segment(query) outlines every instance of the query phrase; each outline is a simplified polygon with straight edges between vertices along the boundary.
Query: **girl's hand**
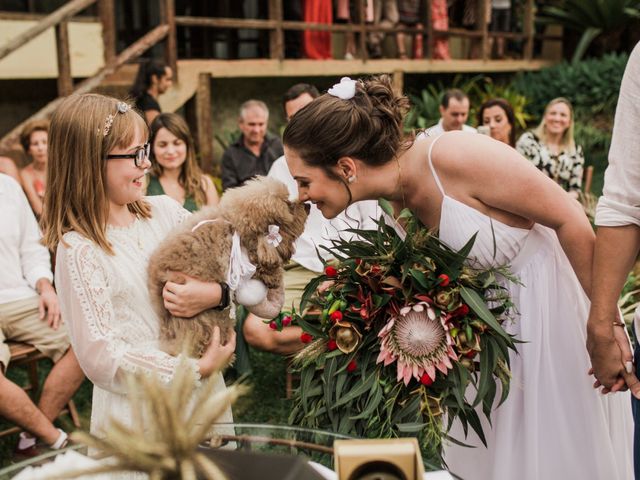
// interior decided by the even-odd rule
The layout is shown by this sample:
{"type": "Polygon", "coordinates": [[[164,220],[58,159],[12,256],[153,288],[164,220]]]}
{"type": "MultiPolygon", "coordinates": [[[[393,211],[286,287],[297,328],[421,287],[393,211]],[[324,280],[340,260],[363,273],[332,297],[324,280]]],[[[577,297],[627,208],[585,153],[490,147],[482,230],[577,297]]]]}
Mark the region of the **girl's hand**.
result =
{"type": "Polygon", "coordinates": [[[213,332],[212,340],[202,357],[198,360],[199,372],[203,378],[209,377],[213,373],[222,369],[228,362],[235,351],[236,341],[236,336],[235,331],[231,331],[226,344],[222,345],[220,342],[220,328],[216,326],[213,332]]]}
{"type": "Polygon", "coordinates": [[[204,311],[217,306],[221,300],[221,288],[219,284],[214,282],[205,282],[181,273],[171,272],[172,280],[165,283],[163,290],[164,307],[174,316],[186,318],[190,318],[204,311]]]}

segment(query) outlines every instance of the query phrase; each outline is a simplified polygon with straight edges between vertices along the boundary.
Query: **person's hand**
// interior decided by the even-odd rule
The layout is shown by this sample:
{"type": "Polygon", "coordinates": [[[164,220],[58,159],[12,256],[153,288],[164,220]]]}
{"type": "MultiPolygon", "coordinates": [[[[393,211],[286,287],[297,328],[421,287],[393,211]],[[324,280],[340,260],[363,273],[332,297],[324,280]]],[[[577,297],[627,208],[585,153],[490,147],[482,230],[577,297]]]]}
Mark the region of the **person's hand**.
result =
{"type": "Polygon", "coordinates": [[[220,284],[205,282],[181,273],[172,273],[172,277],[171,281],[166,282],[162,293],[165,307],[173,316],[185,318],[190,318],[204,311],[214,307],[220,303],[221,293],[221,289],[220,284]]]}
{"type": "Polygon", "coordinates": [[[38,308],[40,320],[45,320],[49,326],[56,331],[61,323],[61,317],[58,298],[54,288],[48,280],[42,280],[38,283],[39,299],[38,308]]]}
{"type": "Polygon", "coordinates": [[[624,368],[622,352],[613,333],[608,328],[614,328],[609,326],[604,332],[598,329],[587,328],[587,349],[591,358],[592,366],[590,372],[597,378],[594,387],[604,387],[604,393],[621,390],[625,384],[623,374],[624,368]]]}
{"type": "Polygon", "coordinates": [[[220,341],[220,329],[217,325],[213,331],[211,342],[202,356],[198,361],[199,371],[203,378],[209,377],[213,372],[221,370],[228,362],[235,351],[236,343],[236,336],[235,331],[231,331],[227,342],[223,345],[220,341]]]}
{"type": "Polygon", "coordinates": [[[624,387],[620,390],[625,390],[628,388],[635,397],[640,399],[640,382],[637,377],[633,367],[633,355],[631,341],[628,334],[627,329],[622,320],[622,318],[620,318],[622,325],[617,324],[614,328],[614,334],[615,340],[620,349],[624,367],[623,372],[623,376],[625,383],[624,387]]]}

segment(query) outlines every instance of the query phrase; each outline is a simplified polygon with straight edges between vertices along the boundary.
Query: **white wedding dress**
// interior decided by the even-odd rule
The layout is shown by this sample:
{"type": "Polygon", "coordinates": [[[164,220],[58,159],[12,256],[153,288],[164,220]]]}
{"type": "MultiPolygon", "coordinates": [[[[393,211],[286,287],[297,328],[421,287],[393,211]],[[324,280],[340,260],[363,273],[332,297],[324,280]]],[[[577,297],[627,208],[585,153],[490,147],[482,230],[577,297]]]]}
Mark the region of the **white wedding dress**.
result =
{"type": "MultiPolygon", "coordinates": [[[[478,233],[471,255],[484,267],[508,265],[523,285],[504,281],[519,314],[506,330],[527,343],[517,345],[518,354],[510,354],[512,376],[510,392],[506,401],[492,412],[492,426],[478,408],[487,442],[486,448],[472,430],[466,440],[460,422],[454,422],[451,436],[477,448],[467,448],[451,443],[444,445],[445,460],[451,472],[466,480],[600,480],[627,480],[633,478],[632,449],[632,421],[629,392],[604,396],[592,388],[593,378],[587,374],[590,364],[585,345],[589,302],[553,230],[537,224],[530,230],[513,227],[500,222],[447,195],[432,164],[431,151],[435,140],[429,148],[428,162],[443,197],[438,237],[454,249],[460,250],[474,234],[478,233]]],[[[469,390],[472,399],[476,390],[469,390]]]]}
{"type": "MultiPolygon", "coordinates": [[[[159,320],[151,305],[147,287],[147,266],[150,255],[171,229],[184,220],[190,214],[168,196],[145,197],[152,208],[152,219],[137,219],[131,226],[123,228],[107,227],[107,235],[116,255],[109,255],[91,241],[74,232],[65,234],[57,250],[55,278],[62,316],[69,328],[72,344],[82,369],[94,385],[91,418],[91,433],[101,436],[111,417],[127,425],[132,424],[130,403],[125,392],[125,376],[130,373],[155,374],[165,383],[170,383],[180,359],[159,350],[159,320]]],[[[214,379],[219,390],[227,388],[219,372],[214,379]]],[[[229,408],[219,421],[233,422],[229,408]]],[[[197,373],[196,359],[188,360],[197,373]]],[[[126,474],[117,478],[130,478],[126,474]]]]}

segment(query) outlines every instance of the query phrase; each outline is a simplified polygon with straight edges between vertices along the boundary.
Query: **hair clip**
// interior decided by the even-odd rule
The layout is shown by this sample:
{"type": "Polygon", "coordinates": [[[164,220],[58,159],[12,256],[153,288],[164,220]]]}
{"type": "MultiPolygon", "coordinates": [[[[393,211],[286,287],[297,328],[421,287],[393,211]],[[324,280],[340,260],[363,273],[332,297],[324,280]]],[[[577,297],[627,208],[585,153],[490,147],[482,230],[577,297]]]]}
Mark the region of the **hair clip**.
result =
{"type": "Polygon", "coordinates": [[[335,84],[332,88],[328,89],[327,93],[331,95],[339,98],[344,100],[348,100],[354,97],[356,92],[356,80],[353,80],[348,77],[343,77],[339,83],[335,84]]]}
{"type": "MultiPolygon", "coordinates": [[[[102,132],[103,136],[107,136],[109,133],[113,124],[115,118],[115,114],[109,114],[106,118],[104,124],[103,130],[102,132]]],[[[116,109],[117,113],[124,114],[131,110],[131,106],[124,102],[119,101],[116,105],[116,109]]],[[[99,134],[99,129],[98,132],[99,134]]]]}

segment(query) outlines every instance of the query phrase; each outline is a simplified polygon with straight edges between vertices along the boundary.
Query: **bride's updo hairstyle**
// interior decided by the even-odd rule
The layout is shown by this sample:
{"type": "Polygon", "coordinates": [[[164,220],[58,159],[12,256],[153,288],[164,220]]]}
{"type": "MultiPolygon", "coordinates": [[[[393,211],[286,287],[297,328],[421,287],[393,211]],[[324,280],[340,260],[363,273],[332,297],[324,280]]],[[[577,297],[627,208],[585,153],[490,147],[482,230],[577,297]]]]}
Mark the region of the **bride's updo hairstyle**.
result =
{"type": "Polygon", "coordinates": [[[391,79],[388,75],[380,75],[364,80],[355,80],[355,93],[352,98],[343,99],[328,93],[322,95],[300,110],[292,117],[283,134],[283,143],[297,153],[307,165],[322,168],[329,177],[343,181],[331,169],[341,157],[353,157],[370,166],[381,166],[390,161],[411,145],[413,138],[404,136],[403,121],[410,105],[406,96],[394,94],[391,79]]]}

